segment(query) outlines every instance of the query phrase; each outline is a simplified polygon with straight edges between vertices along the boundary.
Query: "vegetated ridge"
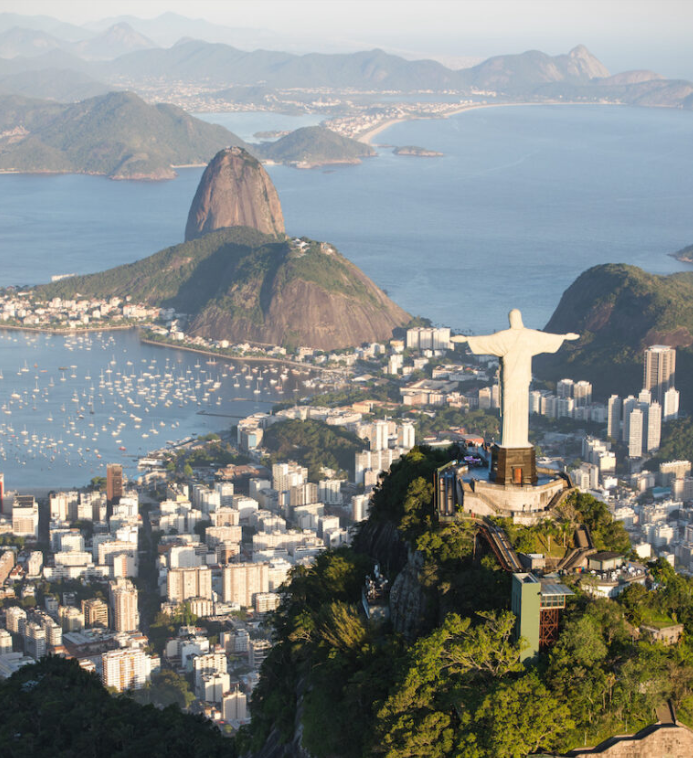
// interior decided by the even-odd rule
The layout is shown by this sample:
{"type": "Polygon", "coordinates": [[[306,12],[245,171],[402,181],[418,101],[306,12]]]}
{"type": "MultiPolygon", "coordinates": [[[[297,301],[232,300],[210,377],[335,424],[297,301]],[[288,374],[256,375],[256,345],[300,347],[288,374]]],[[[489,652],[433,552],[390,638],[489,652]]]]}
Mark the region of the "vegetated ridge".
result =
{"type": "Polygon", "coordinates": [[[308,468],[308,480],[316,483],[325,478],[323,467],[332,469],[338,474],[348,474],[349,480],[354,481],[355,454],[361,451],[364,443],[358,436],[339,427],[315,420],[290,419],[269,425],[263,436],[262,445],[268,451],[271,463],[278,463],[290,459],[308,468]]]}
{"type": "Polygon", "coordinates": [[[77,293],[102,297],[131,296],[134,301],[172,308],[191,315],[189,332],[193,335],[234,342],[248,341],[289,346],[303,345],[328,350],[388,339],[394,329],[409,322],[411,316],[389,299],[365,274],[328,244],[305,239],[299,244],[287,239],[278,240],[248,227],[234,227],[213,232],[186,243],[168,248],[137,262],[92,275],[74,277],[37,288],[37,292],[47,297],[72,297],[77,293]]]}
{"type": "Polygon", "coordinates": [[[236,343],[248,341],[290,347],[305,346],[329,350],[389,339],[395,329],[408,323],[412,317],[388,298],[361,270],[337,252],[332,245],[307,239],[288,239],[283,232],[283,218],[277,192],[263,167],[243,149],[236,147],[219,151],[204,172],[190,210],[186,232],[187,241],[136,262],[96,274],[71,278],[37,288],[45,297],[74,297],[77,293],[101,297],[130,297],[136,302],[172,308],[188,317],[187,333],[197,336],[236,343]]]}
{"type": "Polygon", "coordinates": [[[32,70],[22,71],[0,77],[0,94],[15,94],[25,97],[58,102],[75,102],[104,95],[119,88],[101,83],[84,73],[67,69],[49,69],[40,71],[32,70]]]}
{"type": "Polygon", "coordinates": [[[676,273],[666,276],[650,274],[636,267],[623,264],[603,264],[591,268],[581,274],[565,292],[545,329],[550,332],[562,333],[574,331],[581,335],[580,340],[565,346],[558,354],[535,357],[534,368],[537,375],[554,381],[566,376],[592,381],[598,395],[638,393],[642,385],[644,348],[654,344],[666,344],[677,348],[677,387],[681,392],[682,405],[690,407],[693,397],[693,272],[676,273]]]}
{"type": "Polygon", "coordinates": [[[257,149],[262,158],[273,162],[290,164],[305,168],[333,164],[347,163],[358,164],[363,157],[371,157],[376,155],[376,151],[368,145],[353,139],[341,136],[330,130],[319,126],[300,128],[272,143],[262,143],[257,149]]]}
{"type": "Polygon", "coordinates": [[[240,147],[232,147],[221,151],[210,161],[201,178],[189,212],[184,239],[188,241],[220,228],[240,226],[252,227],[263,233],[276,236],[284,234],[284,221],[280,202],[275,188],[269,176],[258,160],[240,147]]]}
{"type": "Polygon", "coordinates": [[[177,107],[165,104],[149,105],[136,95],[128,92],[113,92],[69,105],[27,99],[16,95],[0,96],[0,170],[26,172],[86,173],[106,175],[114,179],[169,179],[175,177],[174,165],[206,163],[218,150],[231,144],[246,146],[241,139],[221,126],[206,123],[190,116],[177,107]]]}

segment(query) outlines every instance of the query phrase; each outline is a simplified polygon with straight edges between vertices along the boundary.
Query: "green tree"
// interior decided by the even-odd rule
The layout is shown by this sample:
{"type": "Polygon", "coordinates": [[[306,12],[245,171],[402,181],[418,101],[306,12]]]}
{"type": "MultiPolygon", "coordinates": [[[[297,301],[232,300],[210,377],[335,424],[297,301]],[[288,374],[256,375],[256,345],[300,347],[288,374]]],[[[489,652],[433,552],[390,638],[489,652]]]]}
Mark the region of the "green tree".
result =
{"type": "Polygon", "coordinates": [[[557,746],[562,736],[574,728],[574,723],[570,718],[569,708],[557,700],[540,680],[536,672],[531,672],[515,681],[501,683],[484,701],[476,714],[477,735],[486,735],[488,754],[500,758],[522,758],[543,748],[548,750],[557,746]]]}
{"type": "Polygon", "coordinates": [[[454,712],[468,723],[479,704],[480,695],[494,680],[523,670],[519,655],[519,646],[511,640],[515,621],[514,614],[507,613],[483,613],[478,624],[473,624],[470,618],[463,619],[455,614],[448,615],[440,627],[414,645],[409,656],[406,671],[378,712],[375,733],[376,743],[389,758],[411,755],[425,755],[411,751],[425,727],[436,726],[442,734],[449,726],[454,712]]]}
{"type": "Polygon", "coordinates": [[[581,523],[585,524],[590,530],[595,547],[599,550],[611,550],[626,554],[630,549],[630,540],[622,522],[614,521],[606,505],[589,494],[580,492],[573,492],[569,498],[569,504],[575,508],[579,515],[581,523]]]}
{"type": "Polygon", "coordinates": [[[558,642],[554,648],[551,655],[552,665],[560,667],[571,668],[581,667],[590,668],[602,662],[607,655],[608,649],[603,639],[601,630],[596,620],[588,615],[573,617],[567,622],[558,642]]]}

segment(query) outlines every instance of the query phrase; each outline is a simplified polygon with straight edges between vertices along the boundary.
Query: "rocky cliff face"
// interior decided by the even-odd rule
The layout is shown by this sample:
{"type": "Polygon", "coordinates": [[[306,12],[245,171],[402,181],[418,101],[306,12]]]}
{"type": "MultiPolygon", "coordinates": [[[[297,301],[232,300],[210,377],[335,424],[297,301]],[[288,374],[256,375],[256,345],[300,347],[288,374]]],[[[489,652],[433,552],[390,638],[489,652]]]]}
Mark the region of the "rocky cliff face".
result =
{"type": "Polygon", "coordinates": [[[578,45],[568,53],[567,58],[566,72],[568,76],[572,76],[581,79],[585,79],[604,78],[609,76],[609,71],[603,64],[582,45],[578,45]]]}
{"type": "Polygon", "coordinates": [[[242,148],[232,147],[219,152],[208,165],[202,177],[190,209],[185,232],[186,242],[208,233],[223,228],[240,226],[251,227],[265,234],[276,236],[284,233],[284,220],[277,192],[268,175],[260,163],[242,148]]]}
{"type": "Polygon", "coordinates": [[[235,262],[229,261],[225,270],[220,271],[216,283],[219,291],[198,313],[188,329],[192,335],[238,342],[248,341],[291,346],[301,345],[328,350],[358,345],[364,342],[381,341],[391,338],[394,329],[407,323],[411,317],[391,300],[356,266],[341,255],[330,244],[304,241],[265,247],[235,262]]]}

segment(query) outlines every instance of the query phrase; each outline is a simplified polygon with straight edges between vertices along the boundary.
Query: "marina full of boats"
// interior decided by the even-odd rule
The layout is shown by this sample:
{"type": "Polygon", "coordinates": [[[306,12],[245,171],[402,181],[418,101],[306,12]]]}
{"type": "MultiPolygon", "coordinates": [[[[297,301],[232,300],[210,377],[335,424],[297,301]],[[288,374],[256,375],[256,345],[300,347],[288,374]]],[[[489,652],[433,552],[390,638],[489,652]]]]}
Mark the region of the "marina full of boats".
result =
{"type": "Polygon", "coordinates": [[[106,462],[120,462],[130,476],[136,475],[138,458],[191,435],[228,430],[238,419],[315,390],[317,380],[306,371],[286,368],[280,364],[265,365],[234,363],[188,352],[142,344],[134,332],[95,332],[68,336],[0,330],[0,467],[8,489],[55,488],[86,485],[92,477],[104,475],[106,462]]]}

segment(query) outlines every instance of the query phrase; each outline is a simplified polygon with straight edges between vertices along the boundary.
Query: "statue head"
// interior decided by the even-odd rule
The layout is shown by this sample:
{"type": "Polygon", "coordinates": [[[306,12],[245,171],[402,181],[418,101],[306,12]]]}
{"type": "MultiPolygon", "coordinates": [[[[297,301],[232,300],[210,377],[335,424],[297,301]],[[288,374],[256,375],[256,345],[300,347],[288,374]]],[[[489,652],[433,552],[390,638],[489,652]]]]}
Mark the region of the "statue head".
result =
{"type": "Polygon", "coordinates": [[[524,328],[524,326],[521,313],[519,309],[512,309],[509,313],[509,318],[510,328],[519,329],[524,328]]]}

